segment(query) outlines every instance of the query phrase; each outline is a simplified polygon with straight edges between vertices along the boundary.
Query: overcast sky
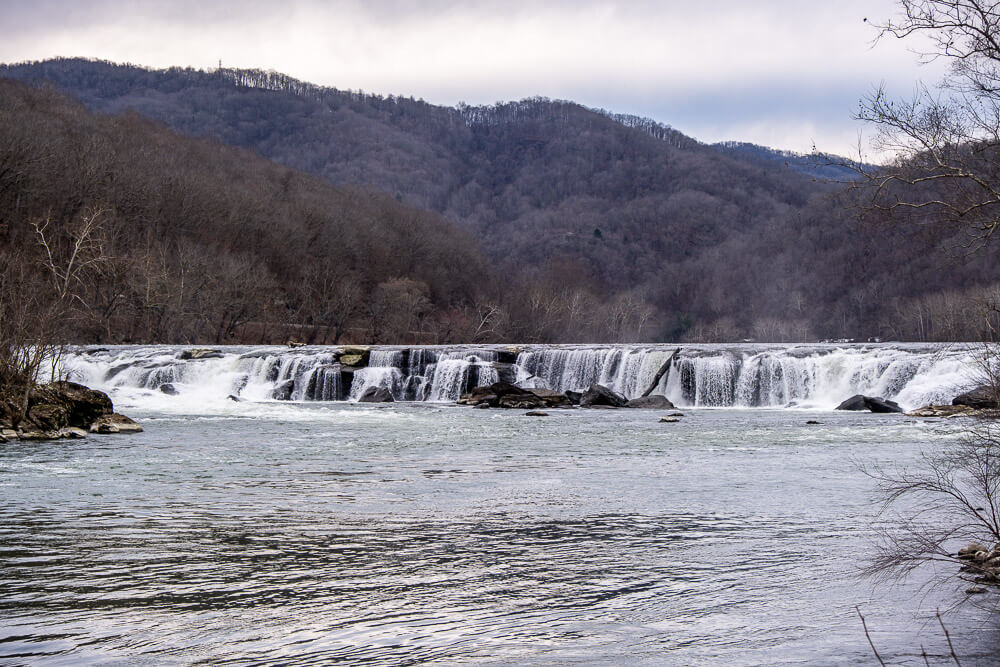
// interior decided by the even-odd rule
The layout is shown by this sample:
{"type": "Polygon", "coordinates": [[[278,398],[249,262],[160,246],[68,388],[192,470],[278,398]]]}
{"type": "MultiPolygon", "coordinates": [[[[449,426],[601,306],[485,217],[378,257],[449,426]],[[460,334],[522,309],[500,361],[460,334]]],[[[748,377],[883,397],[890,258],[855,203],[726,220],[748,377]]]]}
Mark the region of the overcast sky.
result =
{"type": "Polygon", "coordinates": [[[553,0],[546,2],[339,0],[224,1],[218,0],[0,0],[0,62],[13,62],[79,55],[162,68],[175,65],[209,68],[217,65],[271,69],[322,85],[418,97],[437,104],[479,104],[537,96],[573,100],[589,106],[652,117],[702,141],[741,140],[805,152],[812,148],[843,154],[853,150],[864,127],[851,119],[860,98],[884,81],[896,94],[910,95],[918,81],[935,84],[944,72],[939,65],[919,67],[912,43],[886,40],[872,46],[875,30],[864,22],[888,19],[897,11],[894,0],[672,1],[553,0]]]}

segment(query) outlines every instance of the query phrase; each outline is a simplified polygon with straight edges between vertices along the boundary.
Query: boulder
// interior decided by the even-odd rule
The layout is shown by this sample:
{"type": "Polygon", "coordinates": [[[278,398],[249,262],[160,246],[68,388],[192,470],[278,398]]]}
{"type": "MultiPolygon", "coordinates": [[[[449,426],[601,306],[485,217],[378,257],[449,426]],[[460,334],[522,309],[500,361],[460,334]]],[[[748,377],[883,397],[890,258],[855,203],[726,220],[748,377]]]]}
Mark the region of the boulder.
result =
{"type": "Polygon", "coordinates": [[[836,410],[840,410],[859,411],[868,410],[874,413],[903,413],[902,409],[896,402],[878,397],[870,397],[858,394],[847,399],[837,406],[836,410]]]}
{"type": "Polygon", "coordinates": [[[566,390],[565,394],[569,400],[573,405],[579,405],[583,395],[581,392],[566,390]]]}
{"type": "Polygon", "coordinates": [[[865,396],[858,394],[847,399],[835,408],[836,410],[857,411],[862,411],[868,409],[865,403],[865,396]]]}
{"type": "Polygon", "coordinates": [[[642,409],[675,409],[675,405],[665,397],[661,395],[651,395],[649,396],[634,398],[628,401],[624,407],[642,409]]]}
{"type": "Polygon", "coordinates": [[[663,417],[658,421],[661,423],[676,423],[680,421],[680,419],[675,417],[663,417]]]}
{"type": "Polygon", "coordinates": [[[370,347],[355,346],[353,347],[345,347],[340,352],[338,360],[342,365],[356,367],[367,366],[370,358],[370,347]]]}
{"type": "Polygon", "coordinates": [[[974,542],[958,550],[957,556],[958,558],[970,560],[974,559],[976,554],[980,552],[986,552],[987,547],[979,543],[974,542]]]}
{"type": "Polygon", "coordinates": [[[394,399],[391,393],[387,388],[381,387],[368,387],[361,395],[358,399],[358,402],[367,403],[381,403],[394,402],[394,399]]]}
{"type": "Polygon", "coordinates": [[[29,395],[29,408],[27,414],[27,427],[34,426],[41,431],[55,431],[67,427],[87,428],[100,417],[113,412],[113,406],[109,397],[104,393],[73,382],[60,381],[34,388],[29,395]]]}
{"type": "Polygon", "coordinates": [[[339,359],[340,364],[343,366],[354,367],[358,367],[363,365],[364,357],[361,355],[342,355],[339,359]]]}
{"type": "Polygon", "coordinates": [[[627,399],[623,396],[600,384],[592,384],[588,390],[582,396],[580,402],[580,407],[585,407],[606,406],[618,408],[625,407],[627,403],[627,399]]]}
{"type": "Polygon", "coordinates": [[[550,416],[545,411],[539,411],[529,411],[523,414],[526,416],[539,417],[543,417],[550,416]]]}
{"type": "Polygon", "coordinates": [[[907,416],[918,417],[942,417],[947,418],[971,415],[977,413],[976,409],[966,405],[928,405],[906,413],[907,416]]]}
{"type": "Polygon", "coordinates": [[[982,385],[959,395],[953,399],[952,404],[956,406],[966,406],[977,409],[998,409],[997,394],[993,388],[987,385],[982,385]]]}
{"type": "Polygon", "coordinates": [[[865,397],[865,405],[872,413],[903,413],[903,410],[896,402],[889,400],[876,397],[865,397]]]}
{"type": "Polygon", "coordinates": [[[165,383],[158,387],[159,391],[167,395],[174,396],[179,393],[173,384],[169,383],[165,383]]]}
{"type": "Polygon", "coordinates": [[[133,420],[121,414],[113,413],[101,417],[92,424],[89,429],[91,433],[107,434],[128,433],[135,433],[142,432],[143,428],[133,420]]]}
{"type": "Polygon", "coordinates": [[[207,348],[195,348],[181,351],[177,358],[184,360],[194,360],[218,358],[222,358],[224,355],[220,350],[207,348]]]}

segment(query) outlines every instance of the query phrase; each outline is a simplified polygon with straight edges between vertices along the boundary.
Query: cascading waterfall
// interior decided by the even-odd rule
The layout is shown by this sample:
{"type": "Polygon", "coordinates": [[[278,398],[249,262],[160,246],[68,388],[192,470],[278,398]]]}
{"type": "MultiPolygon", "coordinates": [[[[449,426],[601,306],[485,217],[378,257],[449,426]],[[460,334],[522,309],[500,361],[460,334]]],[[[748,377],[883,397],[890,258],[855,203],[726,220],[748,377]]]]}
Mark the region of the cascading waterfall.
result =
{"type": "MultiPolygon", "coordinates": [[[[78,348],[65,356],[62,371],[73,379],[107,391],[136,391],[158,396],[163,385],[170,384],[179,396],[204,401],[227,399],[314,401],[356,400],[370,386],[388,389],[396,401],[453,401],[476,386],[486,386],[503,379],[521,386],[584,392],[591,384],[600,383],[630,398],[642,394],[674,351],[674,346],[535,346],[513,349],[501,346],[393,347],[371,349],[363,368],[341,366],[337,348],[224,347],[195,354],[173,346],[78,348]]],[[[971,384],[976,348],[971,345],[880,344],[876,345],[701,345],[685,347],[653,389],[679,405],[701,407],[775,407],[796,406],[828,408],[857,393],[894,399],[906,407],[946,402],[971,384]]]]}

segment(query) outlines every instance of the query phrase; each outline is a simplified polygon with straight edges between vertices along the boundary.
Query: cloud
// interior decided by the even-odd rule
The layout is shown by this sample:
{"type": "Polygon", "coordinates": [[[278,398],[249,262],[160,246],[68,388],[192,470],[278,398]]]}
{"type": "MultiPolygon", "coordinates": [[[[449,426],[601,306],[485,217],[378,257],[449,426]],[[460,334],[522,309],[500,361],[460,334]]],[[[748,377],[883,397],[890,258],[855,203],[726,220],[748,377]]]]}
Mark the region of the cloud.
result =
{"type": "MultiPolygon", "coordinates": [[[[323,85],[421,97],[434,103],[485,103],[537,95],[574,100],[616,111],[652,116],[704,140],[727,138],[762,141],[781,147],[807,151],[812,140],[838,142],[857,133],[850,116],[860,97],[882,80],[899,81],[907,91],[919,75],[932,82],[940,76],[940,69],[918,70],[914,55],[897,41],[870,46],[875,33],[863,18],[886,18],[894,12],[891,0],[847,0],[837,4],[781,1],[762,3],[720,0],[707,5],[684,2],[570,0],[489,2],[485,0],[408,2],[400,0],[322,2],[315,0],[221,2],[184,0],[173,2],[90,0],[39,0],[6,10],[0,24],[0,60],[7,62],[63,56],[88,56],[160,67],[175,65],[212,67],[221,59],[225,65],[273,69],[323,85]]],[[[840,143],[826,150],[846,150],[840,143]]]]}

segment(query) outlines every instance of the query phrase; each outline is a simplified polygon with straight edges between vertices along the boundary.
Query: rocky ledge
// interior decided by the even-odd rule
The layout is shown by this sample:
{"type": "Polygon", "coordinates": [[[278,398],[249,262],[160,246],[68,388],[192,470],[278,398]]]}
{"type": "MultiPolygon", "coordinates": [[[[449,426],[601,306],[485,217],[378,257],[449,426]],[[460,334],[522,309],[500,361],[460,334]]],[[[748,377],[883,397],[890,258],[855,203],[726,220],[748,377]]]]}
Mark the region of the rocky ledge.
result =
{"type": "Polygon", "coordinates": [[[459,399],[458,404],[481,408],[502,408],[536,410],[542,408],[568,408],[576,406],[587,408],[621,408],[674,409],[674,405],[664,396],[646,396],[630,400],[603,385],[593,384],[583,394],[571,391],[561,392],[549,389],[533,388],[522,388],[507,382],[498,382],[489,386],[477,387],[459,399]]]}
{"type": "Polygon", "coordinates": [[[907,413],[908,416],[919,417],[940,417],[944,418],[965,417],[973,417],[991,419],[1000,419],[1000,402],[998,402],[999,389],[986,385],[982,385],[955,397],[951,404],[925,406],[907,413]]]}
{"type": "Polygon", "coordinates": [[[109,397],[104,393],[73,382],[61,381],[35,387],[28,392],[26,412],[22,419],[16,406],[23,405],[23,395],[15,395],[11,392],[0,389],[0,443],[12,440],[43,440],[83,438],[89,433],[133,433],[142,431],[142,427],[130,418],[116,413],[109,397]]]}

